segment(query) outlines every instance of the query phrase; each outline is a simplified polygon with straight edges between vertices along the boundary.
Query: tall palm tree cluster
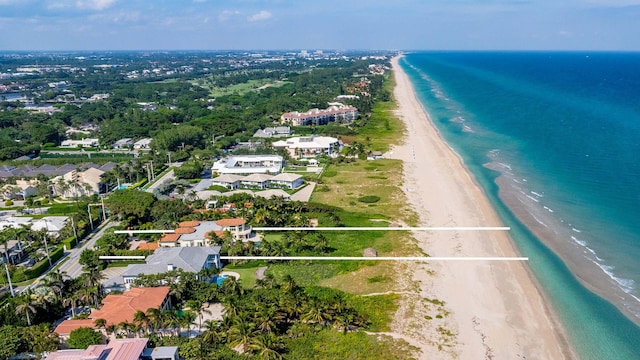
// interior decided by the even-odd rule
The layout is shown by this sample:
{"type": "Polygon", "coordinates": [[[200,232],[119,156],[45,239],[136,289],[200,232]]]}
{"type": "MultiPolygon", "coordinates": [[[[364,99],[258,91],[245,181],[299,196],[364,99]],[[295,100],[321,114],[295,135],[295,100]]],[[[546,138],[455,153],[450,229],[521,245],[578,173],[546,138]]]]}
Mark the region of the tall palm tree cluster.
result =
{"type": "Polygon", "coordinates": [[[253,354],[265,359],[278,359],[285,350],[286,340],[329,327],[345,332],[355,330],[368,324],[365,317],[357,312],[340,291],[321,288],[303,288],[298,286],[289,275],[279,281],[268,275],[264,280],[258,280],[255,289],[245,290],[238,281],[231,277],[225,280],[220,288],[222,303],[224,307],[224,316],[222,322],[206,321],[202,339],[205,342],[223,343],[241,353],[253,354]]]}
{"type": "MultiPolygon", "coordinates": [[[[186,341],[197,345],[197,355],[180,354],[187,359],[214,359],[231,350],[240,353],[266,359],[279,359],[286,351],[287,341],[328,328],[343,332],[354,331],[367,325],[366,317],[358,312],[345,294],[337,290],[318,287],[300,287],[289,275],[278,281],[270,275],[258,281],[253,289],[244,288],[240,281],[232,277],[226,278],[219,287],[216,283],[198,281],[193,273],[174,271],[166,274],[142,276],[135,285],[156,286],[167,283],[171,284],[172,301],[181,311],[170,311],[150,308],[146,312],[138,311],[132,324],[113,325],[108,330],[117,334],[133,336],[147,336],[154,345],[184,345],[186,341]],[[220,302],[224,309],[222,321],[207,319],[208,304],[220,302]],[[187,339],[192,334],[198,334],[195,338],[187,339]],[[182,340],[176,338],[176,334],[182,335],[182,340]]],[[[201,279],[208,274],[199,274],[201,279]]]]}

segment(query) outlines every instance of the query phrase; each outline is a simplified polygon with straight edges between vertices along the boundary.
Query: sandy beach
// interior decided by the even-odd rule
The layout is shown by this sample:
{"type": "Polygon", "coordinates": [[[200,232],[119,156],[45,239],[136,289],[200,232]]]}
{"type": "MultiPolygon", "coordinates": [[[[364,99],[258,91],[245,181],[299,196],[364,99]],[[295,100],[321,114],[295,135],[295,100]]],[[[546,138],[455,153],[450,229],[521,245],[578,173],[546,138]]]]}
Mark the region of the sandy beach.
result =
{"type": "MultiPolygon", "coordinates": [[[[411,265],[405,270],[413,274],[411,280],[420,286],[417,298],[406,297],[399,312],[415,311],[415,304],[427,298],[445,302],[439,309],[445,315],[435,319],[421,317],[413,322],[397,321],[392,325],[393,331],[411,339],[413,344],[419,343],[422,353],[420,358],[503,359],[551,359],[576,358],[557,319],[547,304],[533,276],[523,262],[452,261],[411,265]],[[447,332],[455,335],[442,340],[447,332]]],[[[394,94],[399,106],[398,115],[406,124],[406,134],[403,145],[395,147],[388,157],[402,160],[404,165],[404,179],[403,189],[420,218],[420,226],[462,227],[473,226],[503,226],[488,200],[455,153],[441,138],[416,98],[412,85],[398,64],[398,58],[394,58],[392,62],[396,84],[394,94]]],[[[431,256],[519,256],[512,243],[508,233],[503,231],[479,232],[446,231],[414,234],[421,249],[431,256]]],[[[434,306],[432,301],[422,307],[425,311],[434,306]]]]}

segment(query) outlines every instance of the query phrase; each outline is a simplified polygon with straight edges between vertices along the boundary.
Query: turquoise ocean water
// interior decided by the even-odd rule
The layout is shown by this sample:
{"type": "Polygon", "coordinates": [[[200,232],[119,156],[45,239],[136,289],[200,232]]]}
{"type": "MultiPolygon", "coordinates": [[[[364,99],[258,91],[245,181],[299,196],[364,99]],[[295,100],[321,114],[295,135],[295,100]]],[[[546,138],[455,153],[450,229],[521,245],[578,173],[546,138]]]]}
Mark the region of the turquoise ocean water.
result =
{"type": "Polygon", "coordinates": [[[400,62],[413,84],[419,99],[446,141],[456,150],[484,190],[505,223],[512,227],[511,234],[520,252],[530,258],[529,264],[565,327],[572,343],[582,359],[640,359],[640,205],[640,53],[520,52],[424,52],[407,54],[400,62]]]}

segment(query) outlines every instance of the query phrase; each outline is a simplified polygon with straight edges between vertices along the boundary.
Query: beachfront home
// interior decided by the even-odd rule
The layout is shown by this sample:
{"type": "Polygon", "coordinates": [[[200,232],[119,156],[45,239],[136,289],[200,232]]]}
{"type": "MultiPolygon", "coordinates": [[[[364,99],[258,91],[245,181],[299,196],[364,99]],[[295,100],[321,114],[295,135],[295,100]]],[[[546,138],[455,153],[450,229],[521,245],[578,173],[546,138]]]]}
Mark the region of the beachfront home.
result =
{"type": "Polygon", "coordinates": [[[181,269],[187,272],[197,273],[204,269],[217,268],[221,268],[220,255],[221,246],[212,246],[210,247],[163,247],[159,248],[151,255],[145,259],[146,264],[134,264],[128,265],[122,275],[123,284],[128,288],[141,275],[147,275],[160,274],[172,270],[181,269]]]}
{"type": "Polygon", "coordinates": [[[340,143],[337,138],[320,136],[311,136],[307,137],[295,137],[284,140],[277,141],[271,144],[274,149],[283,149],[287,150],[291,157],[295,158],[306,157],[313,157],[324,154],[331,156],[337,156],[340,150],[340,143]]]}
{"type": "Polygon", "coordinates": [[[174,346],[163,346],[152,348],[147,347],[148,338],[128,338],[124,339],[111,339],[107,345],[91,345],[84,349],[59,350],[48,354],[45,360],[179,360],[178,347],[174,346]]]}
{"type": "Polygon", "coordinates": [[[278,155],[236,155],[234,156],[229,156],[215,162],[212,168],[212,174],[250,174],[263,173],[275,174],[279,173],[284,165],[284,160],[282,156],[278,155]]]}
{"type": "Polygon", "coordinates": [[[138,310],[145,312],[151,308],[158,308],[163,310],[167,310],[171,308],[171,303],[169,295],[170,287],[166,286],[161,287],[139,288],[133,288],[121,294],[108,294],[102,301],[102,307],[99,309],[93,309],[86,319],[72,319],[63,321],[55,328],[54,332],[58,334],[64,340],[68,339],[70,332],[81,327],[98,328],[95,324],[95,319],[102,319],[106,320],[106,326],[113,325],[117,325],[123,322],[133,323],[134,315],[138,310]]]}
{"type": "Polygon", "coordinates": [[[228,232],[235,241],[240,241],[244,242],[251,241],[259,241],[260,237],[256,234],[252,232],[251,226],[247,225],[245,219],[235,218],[227,218],[214,221],[187,221],[180,223],[180,227],[176,229],[174,233],[164,234],[159,241],[159,247],[206,247],[211,246],[210,236],[211,232],[221,238],[228,232]]]}

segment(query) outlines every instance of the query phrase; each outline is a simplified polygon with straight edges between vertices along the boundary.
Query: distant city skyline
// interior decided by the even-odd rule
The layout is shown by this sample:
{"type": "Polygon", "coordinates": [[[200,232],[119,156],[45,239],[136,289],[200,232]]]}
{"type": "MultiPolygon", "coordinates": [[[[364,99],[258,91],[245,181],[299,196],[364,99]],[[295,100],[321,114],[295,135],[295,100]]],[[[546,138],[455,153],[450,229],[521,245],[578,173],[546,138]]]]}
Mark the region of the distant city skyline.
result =
{"type": "Polygon", "coordinates": [[[640,51],[640,0],[399,0],[395,1],[365,0],[153,0],[0,0],[0,50],[173,50],[312,49],[467,50],[609,50],[640,51]]]}

